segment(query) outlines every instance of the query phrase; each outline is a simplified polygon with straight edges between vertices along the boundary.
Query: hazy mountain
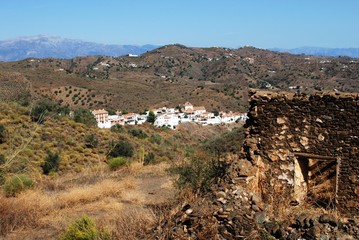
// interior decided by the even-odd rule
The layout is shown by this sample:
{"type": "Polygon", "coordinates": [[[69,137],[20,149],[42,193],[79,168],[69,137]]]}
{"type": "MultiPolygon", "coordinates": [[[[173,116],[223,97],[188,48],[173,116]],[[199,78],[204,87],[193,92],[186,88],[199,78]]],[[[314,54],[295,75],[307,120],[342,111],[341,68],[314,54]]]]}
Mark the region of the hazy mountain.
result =
{"type": "Polygon", "coordinates": [[[285,52],[293,54],[303,54],[317,56],[332,56],[336,57],[341,56],[345,56],[355,58],[359,58],[359,48],[332,48],[312,47],[299,47],[301,48],[288,49],[274,48],[269,50],[280,52],[285,52]]]}
{"type": "Polygon", "coordinates": [[[15,39],[3,41],[0,41],[0,61],[14,61],[29,58],[72,58],[80,56],[92,56],[96,55],[113,56],[119,56],[129,54],[141,54],[159,47],[152,45],[119,45],[101,44],[83,41],[43,35],[27,37],[22,37],[15,39]]]}

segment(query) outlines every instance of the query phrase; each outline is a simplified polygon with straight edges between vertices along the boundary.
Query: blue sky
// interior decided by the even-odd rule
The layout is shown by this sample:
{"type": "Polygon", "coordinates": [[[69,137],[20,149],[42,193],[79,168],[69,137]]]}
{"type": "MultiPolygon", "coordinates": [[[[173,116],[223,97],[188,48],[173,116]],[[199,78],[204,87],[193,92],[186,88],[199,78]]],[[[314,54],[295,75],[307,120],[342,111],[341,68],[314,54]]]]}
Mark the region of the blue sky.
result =
{"type": "Polygon", "coordinates": [[[102,43],[123,44],[155,44],[160,45],[178,43],[194,47],[220,46],[234,48],[247,45],[263,48],[292,48],[305,46],[334,47],[346,48],[351,47],[359,47],[359,0],[208,0],[56,0],[0,0],[0,40],[5,40],[23,36],[30,36],[42,34],[102,43]]]}

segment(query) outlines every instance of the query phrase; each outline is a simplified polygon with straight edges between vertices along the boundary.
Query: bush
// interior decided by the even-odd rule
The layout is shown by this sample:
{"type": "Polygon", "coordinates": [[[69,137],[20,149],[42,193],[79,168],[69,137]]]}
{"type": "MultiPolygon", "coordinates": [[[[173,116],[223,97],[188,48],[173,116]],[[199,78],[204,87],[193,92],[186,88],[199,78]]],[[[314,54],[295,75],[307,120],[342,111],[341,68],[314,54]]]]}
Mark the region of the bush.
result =
{"type": "Polygon", "coordinates": [[[76,109],[74,113],[74,121],[77,122],[82,123],[89,126],[96,126],[97,124],[97,122],[90,110],[84,109],[76,109]]]}
{"type": "Polygon", "coordinates": [[[98,145],[98,138],[97,140],[96,136],[92,133],[88,135],[87,136],[85,139],[85,146],[89,148],[96,148],[98,145]]]}
{"type": "Polygon", "coordinates": [[[132,129],[131,129],[128,131],[132,136],[143,139],[148,137],[148,136],[143,130],[134,128],[132,129]]]}
{"type": "Polygon", "coordinates": [[[159,145],[161,144],[163,139],[161,135],[157,134],[152,134],[150,138],[150,141],[153,143],[155,143],[159,145]]]}
{"type": "Polygon", "coordinates": [[[111,126],[110,131],[113,132],[121,133],[124,132],[124,127],[122,125],[118,124],[111,126]]]}
{"type": "Polygon", "coordinates": [[[71,225],[69,227],[66,232],[62,235],[60,239],[63,240],[103,240],[110,239],[110,234],[105,231],[97,229],[95,224],[93,220],[89,217],[85,216],[78,219],[71,225]]]}
{"type": "Polygon", "coordinates": [[[150,152],[151,153],[146,154],[144,158],[144,165],[153,164],[155,161],[155,157],[154,153],[150,152]]]}
{"type": "Polygon", "coordinates": [[[113,145],[113,146],[109,154],[112,157],[117,157],[121,156],[126,157],[132,157],[133,155],[133,148],[131,144],[129,142],[125,141],[120,141],[113,145]]]}
{"type": "Polygon", "coordinates": [[[197,153],[191,152],[187,153],[187,161],[183,162],[179,165],[171,167],[169,172],[180,175],[176,181],[177,187],[182,188],[189,188],[196,192],[204,192],[208,191],[210,187],[218,178],[223,176],[225,171],[224,167],[210,155],[202,151],[195,152],[197,153]]]}
{"type": "Polygon", "coordinates": [[[117,158],[112,158],[108,161],[108,165],[110,169],[111,170],[113,171],[118,169],[123,166],[125,166],[128,162],[128,160],[126,158],[122,157],[115,157],[117,158]]]}
{"type": "Polygon", "coordinates": [[[24,190],[30,188],[31,188],[36,184],[30,178],[24,175],[16,175],[6,181],[4,185],[4,191],[7,197],[8,196],[14,196],[24,190]]]}
{"type": "Polygon", "coordinates": [[[203,146],[206,150],[215,155],[216,155],[218,161],[226,152],[239,152],[241,151],[241,147],[244,139],[244,132],[242,127],[239,128],[237,127],[233,129],[229,132],[227,132],[221,135],[211,139],[203,144],[203,146]]]}
{"type": "Polygon", "coordinates": [[[47,175],[52,172],[57,172],[59,167],[60,159],[59,152],[54,153],[49,150],[47,152],[47,156],[44,163],[41,167],[42,167],[43,173],[47,175]]]}
{"type": "Polygon", "coordinates": [[[5,156],[2,154],[0,154],[0,165],[4,164],[6,161],[5,156]]]}
{"type": "Polygon", "coordinates": [[[0,144],[5,142],[5,140],[6,130],[4,125],[0,124],[0,144]]]}
{"type": "Polygon", "coordinates": [[[48,101],[43,101],[45,102],[40,102],[34,105],[31,110],[30,116],[32,121],[40,123],[42,123],[45,121],[44,117],[46,113],[53,111],[54,107],[54,104],[48,101]]]}

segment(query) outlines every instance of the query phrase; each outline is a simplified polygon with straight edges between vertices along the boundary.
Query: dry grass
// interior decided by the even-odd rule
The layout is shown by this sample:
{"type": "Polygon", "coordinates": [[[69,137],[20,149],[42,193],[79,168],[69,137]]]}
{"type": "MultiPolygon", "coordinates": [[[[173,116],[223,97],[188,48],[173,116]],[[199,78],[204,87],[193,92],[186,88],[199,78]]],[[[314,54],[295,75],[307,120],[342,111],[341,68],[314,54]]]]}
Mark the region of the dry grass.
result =
{"type": "Polygon", "coordinates": [[[113,239],[138,239],[144,236],[149,227],[153,225],[156,220],[154,212],[147,205],[164,203],[174,194],[170,194],[173,190],[165,173],[165,164],[149,166],[145,167],[139,164],[133,164],[123,171],[113,172],[100,168],[90,169],[84,174],[69,174],[40,180],[36,189],[24,192],[13,198],[0,197],[0,235],[9,239],[49,239],[57,238],[76,218],[87,215],[94,219],[98,226],[111,232],[113,239]],[[149,196],[148,188],[152,192],[149,196]]]}

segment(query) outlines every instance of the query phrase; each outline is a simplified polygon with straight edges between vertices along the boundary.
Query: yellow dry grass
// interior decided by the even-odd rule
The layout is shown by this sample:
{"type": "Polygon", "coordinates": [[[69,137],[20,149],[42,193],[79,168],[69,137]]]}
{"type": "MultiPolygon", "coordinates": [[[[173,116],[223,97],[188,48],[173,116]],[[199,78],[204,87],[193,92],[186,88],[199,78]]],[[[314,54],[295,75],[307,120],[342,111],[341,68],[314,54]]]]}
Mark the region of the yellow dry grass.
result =
{"type": "Polygon", "coordinates": [[[138,164],[134,164],[126,170],[113,173],[105,170],[88,171],[87,176],[71,174],[40,180],[36,189],[26,191],[13,198],[0,197],[0,235],[8,239],[50,239],[57,238],[68,226],[76,218],[87,215],[93,218],[99,227],[104,228],[111,232],[113,239],[118,239],[122,236],[127,236],[120,239],[136,239],[145,233],[147,228],[153,224],[156,218],[151,209],[147,208],[145,204],[159,204],[168,200],[172,195],[163,194],[163,189],[168,193],[173,191],[169,178],[165,174],[165,165],[143,166],[138,164]],[[150,197],[147,188],[152,190],[150,197]],[[130,173],[137,170],[137,174],[130,173]]]}

